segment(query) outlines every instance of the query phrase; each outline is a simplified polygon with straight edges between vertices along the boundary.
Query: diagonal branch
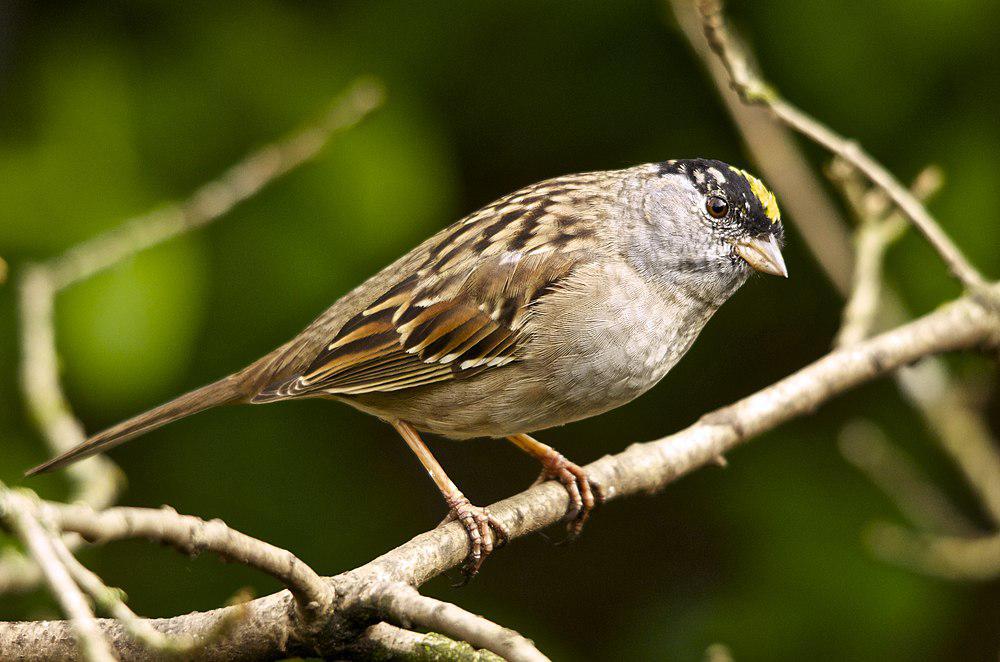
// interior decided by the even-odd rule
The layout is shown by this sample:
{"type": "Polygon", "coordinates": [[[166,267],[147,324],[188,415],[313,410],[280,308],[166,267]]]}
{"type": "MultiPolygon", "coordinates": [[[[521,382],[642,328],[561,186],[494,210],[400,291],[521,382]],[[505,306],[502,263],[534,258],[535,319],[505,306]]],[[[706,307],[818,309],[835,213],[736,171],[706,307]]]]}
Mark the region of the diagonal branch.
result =
{"type": "Polygon", "coordinates": [[[130,507],[117,507],[98,512],[85,505],[46,502],[43,514],[63,530],[78,533],[87,540],[104,542],[130,538],[144,538],[172,546],[189,555],[209,551],[229,560],[255,568],[270,575],[288,587],[299,608],[311,617],[329,606],[334,600],[335,596],[330,586],[314,571],[290,552],[231,529],[220,520],[205,521],[193,516],[180,514],[168,507],[157,509],[130,507]]]}
{"type": "Polygon", "coordinates": [[[319,120],[296,131],[284,139],[261,148],[227,170],[219,178],[200,187],[187,200],[130,219],[114,230],[78,245],[47,264],[55,289],[60,290],[71,284],[87,278],[141,251],[214,221],[229,212],[233,207],[257,194],[262,188],[316,156],[329,142],[334,135],[352,128],[383,103],[385,91],[377,80],[361,77],[331,103],[330,108],[319,120]]]}
{"type": "Polygon", "coordinates": [[[153,628],[148,621],[134,613],[125,603],[120,591],[110,588],[95,574],[76,559],[61,538],[53,537],[51,541],[58,558],[65,567],[74,581],[94,602],[98,606],[122,623],[129,635],[153,651],[175,655],[190,655],[224,635],[236,619],[221,621],[217,629],[197,638],[185,635],[171,636],[153,628]]]}
{"type": "MultiPolygon", "coordinates": [[[[617,455],[605,457],[587,466],[588,473],[605,487],[607,499],[656,492],[686,473],[710,464],[725,453],[795,417],[805,415],[841,393],[934,353],[1000,345],[1000,314],[980,304],[976,298],[966,295],[919,319],[849,347],[838,349],[767,388],[707,415],[685,430],[652,442],[633,445],[617,455]]],[[[285,591],[246,603],[247,617],[233,626],[230,636],[201,650],[196,660],[226,660],[238,655],[264,659],[303,655],[341,655],[377,617],[368,598],[371,588],[403,582],[416,587],[460,564],[467,553],[468,540],[461,525],[455,523],[424,533],[360,568],[328,579],[336,593],[338,606],[324,615],[325,628],[307,627],[295,617],[295,600],[285,591]]],[[[549,481],[490,507],[492,513],[509,529],[512,539],[535,532],[562,519],[568,507],[568,493],[559,485],[549,481]]],[[[75,657],[75,650],[66,646],[65,623],[0,623],[0,660],[26,641],[53,657],[75,657]]],[[[195,634],[207,631],[230,613],[227,608],[150,621],[151,627],[176,634],[195,634]]],[[[144,659],[145,651],[136,647],[119,622],[101,619],[100,624],[123,660],[144,659]]],[[[63,512],[74,507],[60,506],[55,510],[63,512]]]]}
{"type": "Polygon", "coordinates": [[[978,291],[987,283],[981,274],[975,269],[927,210],[888,170],[861,148],[858,143],[843,137],[784,99],[752,71],[747,57],[736,45],[729,35],[722,9],[722,0],[696,0],[709,46],[725,66],[734,89],[746,103],[759,104],[768,108],[782,122],[852,164],[874,184],[884,190],[889,197],[914,223],[959,281],[970,291],[978,291]]]}
{"type": "Polygon", "coordinates": [[[496,624],[482,617],[468,612],[456,605],[421,595],[411,586],[404,584],[396,584],[384,590],[379,596],[376,604],[388,619],[409,626],[416,625],[494,652],[509,662],[549,662],[549,658],[542,654],[531,641],[514,631],[496,624]]]}
{"type": "MultiPolygon", "coordinates": [[[[199,188],[188,200],[130,219],[118,228],[79,245],[46,263],[28,266],[22,274],[20,286],[21,352],[21,385],[28,408],[53,454],[82,443],[86,436],[61,387],[53,319],[57,292],[126,258],[176,236],[215,221],[239,203],[251,197],[268,184],[314,157],[336,134],[353,127],[384,102],[384,92],[379,82],[361,77],[336,98],[322,117],[279,141],[255,151],[217,179],[199,188]]],[[[73,489],[70,501],[86,503],[99,510],[113,504],[123,483],[123,475],[109,459],[101,457],[86,460],[66,469],[73,489]]],[[[0,593],[30,590],[42,579],[38,567],[23,555],[9,552],[0,557],[0,593]]],[[[79,538],[71,535],[65,540],[72,549],[79,545],[79,538]]]]}
{"type": "MultiPolygon", "coordinates": [[[[832,206],[787,126],[766,105],[745,103],[734,88],[723,59],[716,57],[709,43],[696,2],[691,0],[669,0],[670,6],[685,36],[706,67],[726,107],[758,166],[773,181],[812,254],[840,294],[846,297],[850,294],[850,246],[843,220],[832,206]]],[[[917,364],[897,371],[896,381],[902,394],[921,415],[926,425],[957,464],[995,522],[1000,509],[1000,455],[983,412],[965,395],[966,387],[954,378],[943,361],[936,357],[927,357],[917,364]]],[[[910,316],[891,285],[883,284],[878,323],[883,327],[900,324],[910,316]]]]}
{"type": "MultiPolygon", "coordinates": [[[[89,662],[114,662],[114,657],[85,597],[59,558],[50,533],[43,527],[34,514],[35,508],[29,497],[16,493],[0,483],[0,517],[15,536],[22,541],[40,567],[42,575],[60,606],[70,619],[70,625],[84,657],[89,662]]],[[[14,659],[15,650],[0,657],[4,659],[14,659]]]]}

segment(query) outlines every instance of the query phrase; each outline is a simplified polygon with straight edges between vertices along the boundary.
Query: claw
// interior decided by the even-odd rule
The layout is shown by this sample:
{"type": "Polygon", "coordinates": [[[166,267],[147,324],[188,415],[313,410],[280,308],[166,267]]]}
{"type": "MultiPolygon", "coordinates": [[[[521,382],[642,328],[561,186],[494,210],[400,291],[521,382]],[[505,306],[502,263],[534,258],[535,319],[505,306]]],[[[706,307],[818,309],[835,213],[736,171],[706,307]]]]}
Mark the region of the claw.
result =
{"type": "Polygon", "coordinates": [[[463,567],[463,580],[454,586],[458,587],[466,585],[479,571],[483,563],[495,548],[502,546],[509,541],[509,531],[485,508],[472,505],[464,495],[460,494],[449,500],[450,513],[439,526],[458,520],[465,527],[470,543],[470,550],[463,567]]]}
{"type": "Polygon", "coordinates": [[[558,480],[566,489],[569,495],[570,502],[566,517],[569,521],[567,525],[567,537],[558,544],[570,543],[579,536],[593,509],[604,500],[604,492],[599,483],[590,479],[586,471],[560,454],[557,454],[544,463],[544,467],[535,484],[549,480],[558,480]]]}

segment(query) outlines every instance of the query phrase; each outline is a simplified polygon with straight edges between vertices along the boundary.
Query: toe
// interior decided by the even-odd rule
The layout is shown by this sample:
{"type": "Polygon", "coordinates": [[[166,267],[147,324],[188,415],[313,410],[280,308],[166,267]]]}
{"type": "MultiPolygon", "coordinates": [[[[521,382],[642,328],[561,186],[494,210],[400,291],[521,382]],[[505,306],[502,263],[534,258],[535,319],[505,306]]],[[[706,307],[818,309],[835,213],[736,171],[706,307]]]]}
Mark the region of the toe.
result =
{"type": "Polygon", "coordinates": [[[492,514],[487,512],[487,516],[489,524],[494,536],[495,543],[495,547],[501,547],[505,545],[509,542],[510,536],[509,532],[505,525],[495,518],[492,514]]]}
{"type": "MultiPolygon", "coordinates": [[[[576,518],[586,509],[592,508],[592,504],[588,506],[586,497],[580,487],[586,488],[586,482],[579,480],[570,470],[565,470],[560,473],[559,479],[566,489],[569,495],[570,501],[570,506],[566,516],[569,518],[576,518]]],[[[592,502],[592,495],[589,495],[589,488],[586,492],[592,502]]]]}

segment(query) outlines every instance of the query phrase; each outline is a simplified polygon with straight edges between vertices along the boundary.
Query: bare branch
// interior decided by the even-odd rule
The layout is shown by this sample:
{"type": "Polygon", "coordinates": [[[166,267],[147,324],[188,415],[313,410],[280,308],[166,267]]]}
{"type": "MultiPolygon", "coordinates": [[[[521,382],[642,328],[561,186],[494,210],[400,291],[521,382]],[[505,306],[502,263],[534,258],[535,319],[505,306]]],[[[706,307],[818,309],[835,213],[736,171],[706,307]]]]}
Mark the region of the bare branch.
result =
{"type": "Polygon", "coordinates": [[[49,263],[55,289],[61,289],[111,266],[132,255],[176,236],[207,224],[226,214],[237,204],[253,196],[265,186],[312,158],[326,146],[333,135],[352,128],[383,103],[384,91],[379,81],[369,78],[363,78],[356,81],[334,101],[320,120],[296,131],[287,138],[254,152],[213,181],[200,187],[188,200],[133,218],[114,230],[79,245],[49,263]]]}
{"type": "Polygon", "coordinates": [[[87,540],[104,542],[129,538],[143,538],[170,545],[190,555],[210,551],[225,558],[257,569],[270,575],[287,586],[301,608],[309,617],[328,607],[336,599],[333,591],[324,579],[290,552],[229,528],[220,520],[205,521],[193,516],[180,514],[168,507],[158,509],[119,507],[97,512],[85,505],[45,502],[44,514],[64,530],[79,533],[87,540]]]}
{"type": "Polygon", "coordinates": [[[727,30],[720,0],[695,0],[702,17],[704,31],[709,44],[727,70],[734,89],[746,103],[759,104],[768,108],[782,122],[852,164],[874,184],[884,190],[889,197],[913,222],[940,256],[956,278],[970,291],[980,291],[987,282],[945,233],[923,205],[886,169],[868,154],[855,142],[843,137],[780,97],[777,92],[753,72],[746,56],[735,44],[727,30]]]}
{"type": "Polygon", "coordinates": [[[147,620],[135,614],[125,603],[120,591],[109,587],[94,573],[80,563],[60,538],[52,538],[52,544],[60,560],[78,586],[101,608],[114,618],[120,621],[129,635],[151,650],[174,655],[190,655],[225,635],[235,621],[240,612],[233,612],[234,619],[220,620],[214,631],[210,631],[199,637],[187,635],[170,636],[152,627],[147,620]]]}
{"type": "MultiPolygon", "coordinates": [[[[70,623],[85,658],[89,662],[113,662],[115,659],[86,599],[61,561],[54,547],[51,535],[34,516],[34,505],[29,498],[12,491],[0,483],[0,517],[27,548],[38,565],[53,595],[69,618],[70,623]]],[[[8,660],[14,655],[2,655],[8,660]]]]}
{"type": "MultiPolygon", "coordinates": [[[[968,295],[910,323],[848,347],[838,349],[780,381],[744,399],[705,416],[689,428],[658,440],[631,446],[617,455],[607,456],[587,466],[588,473],[603,485],[608,499],[658,491],[677,478],[714,461],[737,446],[789,420],[808,413],[840,393],[934,353],[980,347],[994,348],[1000,344],[1000,315],[968,295]]],[[[295,616],[295,602],[286,591],[247,603],[247,619],[236,624],[229,637],[206,647],[196,657],[201,660],[223,660],[236,654],[266,659],[294,655],[339,655],[351,637],[351,626],[371,626],[371,600],[361,599],[374,588],[402,582],[415,587],[462,563],[469,544],[463,527],[454,523],[425,533],[357,569],[327,580],[335,590],[338,607],[327,611],[320,622],[326,627],[304,627],[295,616]]],[[[567,513],[568,493],[561,486],[549,481],[489,507],[492,513],[509,529],[512,539],[534,532],[559,521],[567,513]]],[[[47,652],[64,651],[66,623],[0,624],[0,659],[9,654],[15,641],[27,641],[47,652]]],[[[152,627],[175,634],[197,635],[227,616],[226,609],[149,621],[152,627]]],[[[104,619],[100,622],[122,659],[142,659],[143,650],[136,648],[119,622],[104,619]]],[[[55,506],[55,510],[68,516],[59,523],[70,525],[75,506],[55,506]]],[[[81,531],[95,522],[88,514],[78,522],[81,531]]],[[[109,522],[113,530],[119,527],[113,517],[109,522]]]]}
{"type": "MultiPolygon", "coordinates": [[[[821,185],[784,124],[766,106],[743,103],[732,85],[723,59],[714,56],[702,25],[701,15],[692,0],[669,0],[676,18],[693,49],[703,61],[736,125],[763,173],[772,181],[815,258],[840,293],[846,297],[851,292],[846,265],[850,263],[849,243],[844,222],[824,194],[821,185]]],[[[943,361],[936,357],[926,357],[918,364],[898,370],[896,380],[902,394],[918,411],[983,499],[984,505],[995,521],[1000,495],[1000,456],[996,453],[997,442],[991,434],[983,413],[964,395],[965,387],[954,380],[943,361]]],[[[899,325],[910,316],[889,284],[884,284],[878,322],[883,326],[899,325]]],[[[856,198],[867,209],[869,196],[859,190],[856,198]]],[[[891,204],[883,192],[881,204],[884,209],[891,204]]]]}
{"type": "Polygon", "coordinates": [[[882,429],[870,421],[858,420],[847,425],[841,433],[839,446],[842,454],[847,460],[868,476],[869,480],[891,498],[902,513],[914,524],[929,531],[968,535],[976,530],[963,514],[954,507],[946,496],[920,473],[909,458],[900,450],[890,443],[882,429]]]}
{"type": "MultiPolygon", "coordinates": [[[[906,218],[896,211],[880,189],[871,189],[856,176],[857,171],[849,164],[836,158],[829,170],[830,178],[839,185],[858,220],[855,242],[856,261],[851,292],[843,312],[843,323],[834,342],[835,346],[850,344],[869,336],[877,318],[883,287],[883,264],[885,254],[890,245],[899,239],[907,228],[906,218]]],[[[919,173],[911,187],[914,196],[923,201],[938,191],[942,183],[941,173],[936,167],[930,166],[919,173]]]]}
{"type": "MultiPolygon", "coordinates": [[[[318,121],[299,129],[287,138],[256,151],[214,181],[201,187],[186,201],[133,218],[115,230],[81,244],[45,264],[29,266],[24,271],[20,285],[21,343],[22,351],[21,382],[28,408],[54,455],[76,445],[87,437],[80,422],[74,415],[60,384],[53,318],[55,295],[62,289],[143,250],[215,220],[271,182],[314,157],[338,133],[354,126],[382,103],[385,94],[379,82],[364,77],[354,82],[318,121]]],[[[124,481],[120,470],[104,456],[82,461],[66,469],[72,484],[71,502],[83,502],[98,510],[113,504],[124,481]]],[[[5,553],[0,559],[0,593],[29,590],[41,580],[39,568],[19,553],[5,553]]],[[[71,535],[64,538],[71,550],[78,546],[80,538],[71,535]]]]}
{"type": "Polygon", "coordinates": [[[911,398],[918,403],[926,423],[939,437],[943,448],[956,463],[996,526],[1000,527],[1000,459],[997,443],[983,415],[970,401],[965,388],[950,383],[942,365],[920,363],[900,372],[898,379],[911,398]]]}
{"type": "Polygon", "coordinates": [[[476,649],[467,643],[453,640],[438,633],[419,633],[404,629],[382,622],[368,628],[359,639],[355,649],[360,657],[367,659],[398,659],[416,662],[438,662],[442,660],[453,660],[457,662],[504,662],[502,658],[489,651],[476,649]]]}
{"type": "Polygon", "coordinates": [[[714,57],[703,32],[700,15],[691,0],[669,0],[669,4],[683,34],[708,71],[710,78],[741,136],[756,167],[778,195],[783,209],[798,228],[807,247],[837,291],[845,294],[849,291],[854,259],[846,224],[839,210],[817,179],[812,168],[790,130],[781,123],[774,121],[773,115],[764,107],[745,104],[731,87],[727,71],[718,58],[714,57]]]}
{"type": "MultiPolygon", "coordinates": [[[[83,441],[86,437],[81,423],[73,414],[59,382],[59,369],[53,321],[54,298],[56,291],[45,267],[27,267],[22,276],[20,287],[21,338],[21,384],[29,410],[53,453],[61,452],[83,441]]],[[[110,460],[104,458],[96,462],[89,459],[69,468],[68,474],[73,486],[73,500],[85,502],[99,509],[113,503],[124,477],[110,460]]]]}
{"type": "Polygon", "coordinates": [[[470,613],[453,604],[420,595],[414,588],[405,584],[395,584],[381,592],[376,604],[386,617],[408,627],[414,625],[445,634],[493,652],[510,662],[548,662],[549,658],[542,654],[531,641],[514,631],[496,624],[482,617],[470,613]]]}
{"type": "Polygon", "coordinates": [[[1000,577],[1000,534],[977,538],[950,537],[944,536],[916,535],[899,526],[888,524],[875,525],[867,537],[868,542],[877,555],[888,561],[909,567],[920,572],[950,579],[969,580],[990,580],[1000,577]]]}

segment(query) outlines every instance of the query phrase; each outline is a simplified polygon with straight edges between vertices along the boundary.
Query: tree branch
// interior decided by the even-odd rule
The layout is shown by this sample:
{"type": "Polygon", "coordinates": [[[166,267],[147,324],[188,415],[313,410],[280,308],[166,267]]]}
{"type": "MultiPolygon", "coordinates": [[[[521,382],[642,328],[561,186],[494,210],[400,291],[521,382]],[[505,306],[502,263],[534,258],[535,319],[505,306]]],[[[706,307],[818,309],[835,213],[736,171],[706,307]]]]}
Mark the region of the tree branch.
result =
{"type": "MultiPolygon", "coordinates": [[[[369,78],[360,78],[334,101],[320,119],[292,133],[289,137],[255,151],[217,179],[199,188],[188,200],[130,219],[114,230],[79,245],[46,263],[26,266],[20,285],[21,350],[21,383],[27,407],[54,455],[82,442],[86,436],[61,387],[53,320],[55,297],[59,291],[148,248],[218,219],[234,206],[252,196],[268,184],[314,157],[335,135],[354,126],[384,102],[384,92],[379,82],[369,78]]],[[[86,503],[98,510],[113,504],[123,484],[123,475],[110,460],[102,456],[85,460],[66,468],[73,488],[69,501],[86,503]]],[[[0,557],[0,593],[30,590],[41,580],[38,567],[21,554],[9,552],[0,557]]],[[[71,550],[79,546],[79,537],[68,536],[64,540],[71,550]]]]}
{"type": "Polygon", "coordinates": [[[972,534],[976,529],[961,512],[955,508],[945,494],[923,476],[907,455],[890,442],[881,428],[868,420],[855,420],[845,426],[840,435],[839,448],[844,458],[865,474],[871,482],[889,497],[904,516],[915,525],[928,531],[958,534],[972,534]]]}
{"type": "Polygon", "coordinates": [[[924,535],[915,534],[903,527],[889,524],[874,525],[867,537],[869,546],[883,559],[927,574],[955,580],[991,580],[1000,577],[1000,534],[971,538],[967,537],[924,535]]]}
{"type": "Polygon", "coordinates": [[[382,622],[368,628],[359,639],[355,649],[358,656],[365,659],[388,660],[405,660],[409,662],[439,662],[446,660],[457,662],[504,662],[503,658],[487,650],[478,650],[467,643],[453,640],[438,633],[419,633],[404,629],[382,622]]]}
{"type": "MultiPolygon", "coordinates": [[[[902,236],[907,227],[906,218],[897,211],[879,189],[872,190],[857,176],[857,172],[850,164],[836,158],[829,168],[830,178],[840,187],[859,223],[854,238],[856,259],[851,291],[843,311],[843,323],[833,344],[840,346],[853,343],[869,336],[875,325],[883,290],[883,269],[884,257],[889,247],[902,236]]],[[[942,176],[938,168],[931,166],[920,172],[911,186],[912,194],[923,202],[938,191],[942,183],[942,176]]]]}
{"type": "MultiPolygon", "coordinates": [[[[658,491],[677,478],[709,463],[746,441],[796,417],[806,414],[842,392],[934,353],[1000,345],[1000,316],[968,295],[910,323],[854,345],[837,350],[759,392],[705,416],[689,428],[659,440],[630,446],[624,451],[587,465],[588,473],[604,485],[608,499],[658,491]]],[[[454,523],[425,533],[360,568],[328,579],[336,594],[335,606],[323,616],[324,627],[304,626],[295,616],[294,600],[286,591],[246,603],[247,617],[234,626],[229,636],[202,649],[196,660],[223,660],[236,654],[257,659],[272,659],[290,655],[334,655],[344,653],[377,617],[374,591],[399,582],[415,587],[462,563],[467,551],[468,540],[461,526],[454,523]]],[[[550,481],[489,507],[492,513],[507,526],[513,539],[534,532],[561,520],[568,506],[568,495],[562,487],[550,481]]],[[[65,646],[66,622],[0,624],[0,658],[10,654],[16,642],[28,642],[43,655],[75,659],[76,650],[65,646]]],[[[227,608],[149,621],[151,626],[166,633],[196,635],[226,618],[227,608]]],[[[116,651],[124,660],[144,660],[143,654],[116,620],[100,620],[101,627],[113,642],[116,651]]]]}
{"type": "Polygon", "coordinates": [[[884,190],[889,197],[914,223],[952,272],[969,291],[979,291],[987,282],[965,257],[923,205],[885,168],[860,147],[858,143],[843,137],[785,100],[751,70],[747,56],[734,44],[727,30],[720,0],[696,0],[708,44],[722,62],[728,72],[732,86],[745,102],[765,106],[782,122],[852,164],[874,184],[884,190]]]}
{"type": "Polygon", "coordinates": [[[382,591],[376,603],[381,612],[390,620],[403,624],[408,627],[414,625],[432,630],[494,652],[509,662],[549,662],[549,658],[536,649],[532,642],[516,632],[498,625],[482,617],[470,613],[453,604],[420,595],[415,589],[406,584],[396,584],[382,591]]]}
{"type": "Polygon", "coordinates": [[[95,604],[121,623],[129,635],[153,651],[175,655],[190,655],[226,634],[233,621],[221,621],[217,630],[204,633],[203,637],[183,636],[169,636],[150,626],[147,620],[137,615],[125,604],[121,591],[109,587],[95,574],[78,561],[60,538],[54,537],[51,542],[60,561],[66,568],[75,583],[93,600],[95,604]]]}
{"type": "Polygon", "coordinates": [[[114,230],[79,245],[48,263],[54,289],[60,290],[75,282],[85,279],[141,251],[214,221],[227,213],[235,206],[253,196],[266,186],[314,157],[328,144],[332,136],[352,128],[384,102],[384,90],[377,80],[368,77],[358,79],[333,101],[320,119],[299,129],[284,139],[261,148],[227,170],[218,178],[200,187],[187,200],[130,219],[114,230]]]}
{"type": "Polygon", "coordinates": [[[290,552],[231,529],[220,520],[205,521],[193,516],[180,514],[168,507],[157,509],[129,507],[117,507],[98,512],[85,505],[45,502],[43,514],[63,530],[78,533],[91,542],[105,542],[130,538],[143,538],[172,546],[189,555],[209,551],[229,560],[255,568],[270,575],[287,586],[299,607],[309,618],[327,608],[336,599],[332,589],[319,575],[290,552]]]}
{"type": "MultiPolygon", "coordinates": [[[[772,180],[811,252],[839,293],[846,297],[852,292],[849,280],[850,246],[843,219],[832,207],[812,169],[793,140],[789,128],[765,105],[747,103],[737,92],[723,59],[716,57],[704,30],[701,13],[693,0],[669,0],[670,6],[684,34],[705,65],[734,122],[761,170],[772,180]]],[[[987,511],[997,523],[997,505],[1000,501],[1000,455],[984,415],[965,395],[966,387],[952,377],[945,363],[936,357],[928,357],[917,365],[898,370],[896,380],[902,394],[921,415],[927,426],[954,460],[982,500],[987,511]]],[[[897,325],[910,317],[890,284],[882,284],[878,324],[884,327],[897,325]]],[[[744,48],[739,52],[748,76],[750,57],[744,48]]],[[[919,507],[911,504],[905,511],[919,507]]],[[[717,12],[721,5],[713,3],[717,12]]]]}
{"type": "MultiPolygon", "coordinates": [[[[59,558],[50,534],[35,517],[33,505],[26,496],[16,493],[0,483],[0,517],[13,534],[21,540],[39,566],[42,574],[50,589],[63,610],[70,618],[69,624],[84,658],[89,662],[114,662],[115,659],[86,599],[59,558]]],[[[16,651],[11,651],[0,658],[14,659],[16,651]]]]}

